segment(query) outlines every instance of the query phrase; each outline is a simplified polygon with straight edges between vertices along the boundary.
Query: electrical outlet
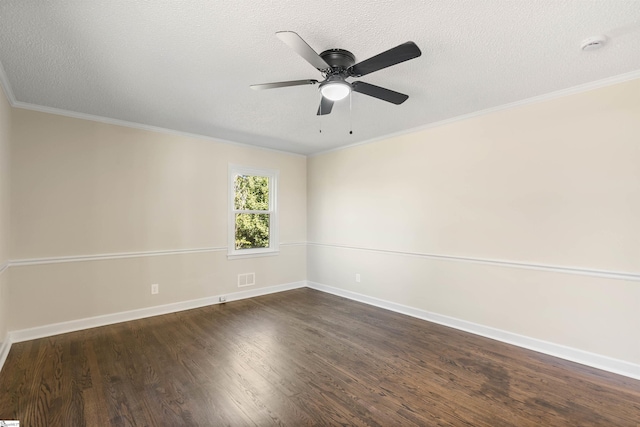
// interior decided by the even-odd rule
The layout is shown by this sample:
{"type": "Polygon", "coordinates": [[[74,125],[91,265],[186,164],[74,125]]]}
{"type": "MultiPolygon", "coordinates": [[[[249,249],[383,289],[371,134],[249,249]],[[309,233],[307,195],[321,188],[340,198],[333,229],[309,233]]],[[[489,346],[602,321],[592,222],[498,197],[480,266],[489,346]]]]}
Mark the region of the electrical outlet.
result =
{"type": "Polygon", "coordinates": [[[159,292],[159,284],[152,284],[151,287],[151,294],[158,294],[159,292]]]}
{"type": "Polygon", "coordinates": [[[361,281],[361,275],[358,273],[356,273],[355,276],[355,281],[358,283],[362,282],[361,281]]]}
{"type": "Polygon", "coordinates": [[[219,298],[219,302],[223,303],[227,301],[227,300],[226,296],[220,296],[219,298]]]}

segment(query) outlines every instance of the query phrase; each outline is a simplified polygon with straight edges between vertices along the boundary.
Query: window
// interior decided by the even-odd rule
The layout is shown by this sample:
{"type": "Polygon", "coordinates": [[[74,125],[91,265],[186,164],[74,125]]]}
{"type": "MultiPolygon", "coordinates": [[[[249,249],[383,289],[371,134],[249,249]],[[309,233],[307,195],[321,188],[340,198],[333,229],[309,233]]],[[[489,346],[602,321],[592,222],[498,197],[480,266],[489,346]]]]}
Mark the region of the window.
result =
{"type": "Polygon", "coordinates": [[[272,255],[278,253],[277,213],[276,204],[277,182],[278,172],[273,170],[257,169],[231,165],[229,169],[229,231],[228,254],[230,258],[249,256],[272,255]]]}

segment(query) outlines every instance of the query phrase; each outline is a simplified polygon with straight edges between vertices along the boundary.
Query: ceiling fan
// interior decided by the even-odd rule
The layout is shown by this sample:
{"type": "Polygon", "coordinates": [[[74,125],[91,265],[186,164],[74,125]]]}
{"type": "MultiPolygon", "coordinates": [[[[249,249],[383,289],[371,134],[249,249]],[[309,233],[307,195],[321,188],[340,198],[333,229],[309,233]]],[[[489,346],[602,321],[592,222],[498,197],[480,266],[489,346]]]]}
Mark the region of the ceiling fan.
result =
{"type": "Polygon", "coordinates": [[[277,37],[323,74],[324,80],[320,81],[312,79],[280,82],[252,85],[250,87],[255,90],[259,90],[313,84],[318,84],[322,97],[317,115],[325,115],[331,112],[334,102],[346,97],[353,91],[377,98],[398,105],[409,99],[407,95],[374,85],[360,81],[350,83],[345,80],[351,77],[360,77],[402,62],[419,57],[422,53],[415,43],[410,41],[402,44],[356,64],[355,57],[351,52],[341,49],[330,49],[318,54],[296,33],[291,31],[276,32],[277,37]]]}

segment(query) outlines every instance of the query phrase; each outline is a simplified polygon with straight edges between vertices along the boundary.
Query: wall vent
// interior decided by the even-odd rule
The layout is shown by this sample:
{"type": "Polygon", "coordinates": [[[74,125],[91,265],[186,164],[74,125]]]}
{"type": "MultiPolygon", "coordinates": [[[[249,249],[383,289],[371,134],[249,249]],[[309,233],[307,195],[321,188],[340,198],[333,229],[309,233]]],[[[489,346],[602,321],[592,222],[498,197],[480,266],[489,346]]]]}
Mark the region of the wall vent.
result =
{"type": "Polygon", "coordinates": [[[238,286],[239,287],[243,287],[255,285],[255,273],[245,273],[241,274],[238,274],[237,282],[238,286]]]}

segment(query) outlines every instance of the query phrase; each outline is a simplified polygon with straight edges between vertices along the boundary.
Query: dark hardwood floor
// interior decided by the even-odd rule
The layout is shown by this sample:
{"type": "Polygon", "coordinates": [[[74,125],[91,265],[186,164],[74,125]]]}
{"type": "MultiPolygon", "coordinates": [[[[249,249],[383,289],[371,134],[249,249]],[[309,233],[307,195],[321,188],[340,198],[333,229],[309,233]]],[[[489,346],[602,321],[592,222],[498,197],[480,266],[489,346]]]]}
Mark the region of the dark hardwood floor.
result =
{"type": "Polygon", "coordinates": [[[313,290],[301,289],[282,293],[14,344],[0,376],[0,419],[19,419],[22,426],[237,426],[302,425],[391,426],[640,426],[640,382],[313,290]]]}

